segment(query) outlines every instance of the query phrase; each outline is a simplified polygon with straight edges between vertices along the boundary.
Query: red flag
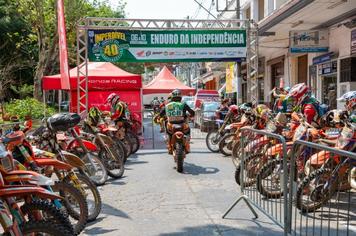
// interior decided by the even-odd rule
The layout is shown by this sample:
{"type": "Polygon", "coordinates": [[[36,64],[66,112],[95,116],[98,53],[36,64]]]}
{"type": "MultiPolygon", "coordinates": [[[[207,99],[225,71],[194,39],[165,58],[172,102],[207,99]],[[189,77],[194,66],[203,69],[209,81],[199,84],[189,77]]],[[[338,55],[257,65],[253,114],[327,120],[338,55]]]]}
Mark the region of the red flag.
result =
{"type": "Polygon", "coordinates": [[[65,17],[64,14],[64,5],[63,0],[57,0],[57,13],[58,25],[59,47],[60,64],[61,84],[61,89],[68,90],[70,89],[69,75],[68,60],[67,44],[66,35],[65,17]]]}

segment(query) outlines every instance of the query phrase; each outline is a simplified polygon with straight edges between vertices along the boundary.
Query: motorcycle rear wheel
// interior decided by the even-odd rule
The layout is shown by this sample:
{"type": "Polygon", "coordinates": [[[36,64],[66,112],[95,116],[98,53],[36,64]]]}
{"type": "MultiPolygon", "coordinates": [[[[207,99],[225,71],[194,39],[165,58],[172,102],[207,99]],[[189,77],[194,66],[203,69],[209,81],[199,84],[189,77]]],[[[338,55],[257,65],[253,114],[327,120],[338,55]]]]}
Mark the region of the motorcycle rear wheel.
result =
{"type": "Polygon", "coordinates": [[[176,143],[176,148],[175,152],[177,163],[177,172],[181,173],[183,172],[184,156],[184,148],[182,143],[176,143]]]}

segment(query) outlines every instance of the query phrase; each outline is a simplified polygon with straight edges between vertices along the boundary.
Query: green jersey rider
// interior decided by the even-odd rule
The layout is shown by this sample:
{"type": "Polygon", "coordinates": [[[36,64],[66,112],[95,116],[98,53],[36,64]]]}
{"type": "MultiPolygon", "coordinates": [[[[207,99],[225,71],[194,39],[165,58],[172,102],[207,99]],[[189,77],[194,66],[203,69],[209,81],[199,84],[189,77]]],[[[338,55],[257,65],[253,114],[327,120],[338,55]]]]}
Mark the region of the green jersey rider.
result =
{"type": "MultiPolygon", "coordinates": [[[[168,137],[167,146],[169,154],[172,154],[172,149],[170,143],[171,138],[173,134],[170,130],[172,129],[168,128],[174,124],[184,124],[183,130],[184,134],[188,136],[188,138],[190,134],[190,130],[189,126],[186,121],[187,119],[187,112],[189,113],[190,117],[194,117],[195,113],[186,103],[181,102],[182,98],[181,91],[178,89],[174,89],[176,90],[173,90],[171,94],[172,94],[171,101],[166,104],[164,109],[161,110],[160,116],[163,117],[166,115],[168,120],[167,129],[167,133],[168,137]]],[[[189,137],[186,143],[186,150],[188,154],[190,151],[189,137]]]]}

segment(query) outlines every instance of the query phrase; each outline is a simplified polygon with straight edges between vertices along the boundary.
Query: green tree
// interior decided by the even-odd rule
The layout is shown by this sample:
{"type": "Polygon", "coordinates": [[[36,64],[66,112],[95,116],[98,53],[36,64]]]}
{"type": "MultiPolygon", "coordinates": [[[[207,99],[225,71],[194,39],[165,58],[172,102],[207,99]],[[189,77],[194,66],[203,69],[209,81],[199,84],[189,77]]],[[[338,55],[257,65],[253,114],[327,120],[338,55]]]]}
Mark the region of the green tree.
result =
{"type": "MultiPolygon", "coordinates": [[[[56,73],[58,72],[58,39],[57,29],[56,6],[56,0],[20,0],[17,2],[18,6],[18,12],[23,15],[25,20],[31,27],[31,32],[37,44],[35,54],[35,59],[36,63],[34,67],[35,69],[33,73],[34,91],[34,97],[39,100],[41,99],[41,79],[44,75],[56,73]]],[[[125,4],[121,1],[118,1],[118,9],[112,9],[107,1],[102,1],[66,0],[65,5],[68,50],[69,62],[72,67],[76,64],[76,26],[78,21],[82,18],[87,16],[104,17],[123,17],[125,4]]]]}

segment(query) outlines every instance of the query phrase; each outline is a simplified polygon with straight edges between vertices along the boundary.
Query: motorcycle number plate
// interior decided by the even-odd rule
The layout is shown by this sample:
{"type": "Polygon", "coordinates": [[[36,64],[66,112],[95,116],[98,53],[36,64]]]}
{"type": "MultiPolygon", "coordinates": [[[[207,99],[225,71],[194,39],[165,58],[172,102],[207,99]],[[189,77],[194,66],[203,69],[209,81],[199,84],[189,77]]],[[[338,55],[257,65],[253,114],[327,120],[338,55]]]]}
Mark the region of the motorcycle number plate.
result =
{"type": "Polygon", "coordinates": [[[63,141],[66,140],[66,135],[63,133],[57,133],[56,135],[56,139],[59,141],[63,141]]]}

